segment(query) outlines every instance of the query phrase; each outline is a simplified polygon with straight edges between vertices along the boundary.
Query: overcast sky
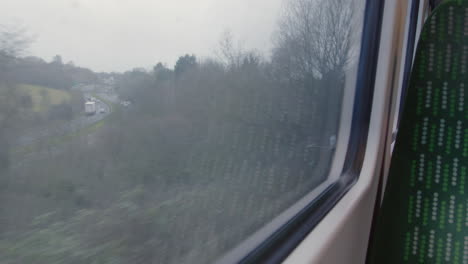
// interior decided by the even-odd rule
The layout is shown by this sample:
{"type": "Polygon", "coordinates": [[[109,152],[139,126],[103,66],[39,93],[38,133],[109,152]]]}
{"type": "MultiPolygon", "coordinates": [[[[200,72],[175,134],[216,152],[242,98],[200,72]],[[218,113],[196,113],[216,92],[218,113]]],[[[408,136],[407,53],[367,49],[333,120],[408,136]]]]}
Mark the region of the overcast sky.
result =
{"type": "Polygon", "coordinates": [[[178,56],[186,53],[195,54],[200,57],[212,55],[223,32],[228,29],[245,48],[251,48],[266,52],[270,49],[271,35],[276,23],[282,0],[0,0],[0,24],[18,23],[27,28],[30,33],[36,37],[27,54],[41,57],[49,61],[55,54],[61,54],[65,63],[71,60],[77,65],[91,68],[96,71],[123,71],[138,67],[150,67],[160,60],[172,67],[178,56]]]}

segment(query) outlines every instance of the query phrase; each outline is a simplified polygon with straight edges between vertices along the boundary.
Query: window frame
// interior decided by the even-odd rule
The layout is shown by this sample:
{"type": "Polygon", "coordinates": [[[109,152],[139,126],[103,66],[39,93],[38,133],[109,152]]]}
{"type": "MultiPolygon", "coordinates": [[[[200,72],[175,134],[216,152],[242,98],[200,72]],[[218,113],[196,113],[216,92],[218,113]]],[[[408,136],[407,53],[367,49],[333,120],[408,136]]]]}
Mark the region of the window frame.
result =
{"type": "MultiPolygon", "coordinates": [[[[397,92],[401,89],[406,45],[405,39],[409,16],[411,3],[406,1],[385,1],[380,47],[375,87],[368,140],[364,163],[359,180],[355,185],[316,228],[301,243],[288,257],[283,263],[287,264],[310,263],[365,263],[373,214],[373,210],[379,203],[377,192],[382,183],[382,178],[386,170],[384,163],[391,153],[391,130],[398,114],[398,107],[396,97],[397,92]]],[[[429,0],[421,0],[420,14],[424,14],[424,7],[429,0]]],[[[418,28],[417,33],[421,32],[418,28]]]]}

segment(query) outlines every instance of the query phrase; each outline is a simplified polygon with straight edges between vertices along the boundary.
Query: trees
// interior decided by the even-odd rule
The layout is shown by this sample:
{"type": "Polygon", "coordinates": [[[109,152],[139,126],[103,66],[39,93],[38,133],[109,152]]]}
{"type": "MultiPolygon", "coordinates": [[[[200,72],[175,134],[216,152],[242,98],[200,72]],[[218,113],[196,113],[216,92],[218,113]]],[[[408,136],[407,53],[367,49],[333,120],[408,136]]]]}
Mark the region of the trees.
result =
{"type": "Polygon", "coordinates": [[[239,45],[235,46],[234,41],[234,37],[231,31],[226,30],[222,35],[219,41],[218,56],[222,63],[226,65],[230,68],[234,68],[239,67],[242,61],[243,53],[242,47],[239,45]]]}
{"type": "Polygon", "coordinates": [[[31,56],[25,57],[13,57],[15,63],[11,65],[11,78],[18,82],[23,83],[45,86],[58,89],[67,90],[76,84],[85,83],[93,83],[98,81],[97,75],[89,69],[76,66],[71,63],[63,64],[62,57],[57,54],[49,63],[40,58],[31,56]]]}
{"type": "Polygon", "coordinates": [[[159,62],[153,67],[153,71],[155,78],[159,81],[167,81],[171,79],[172,77],[172,70],[168,69],[163,63],[159,62]]]}
{"type": "Polygon", "coordinates": [[[353,40],[351,36],[354,19],[354,12],[353,1],[333,0],[287,0],[285,8],[279,22],[275,37],[273,57],[273,61],[279,69],[282,75],[286,74],[288,78],[297,80],[310,78],[319,79],[325,79],[328,75],[332,74],[339,78],[343,78],[343,73],[353,56],[353,40]]]}
{"type": "Polygon", "coordinates": [[[179,58],[176,63],[174,69],[176,76],[177,77],[178,77],[183,73],[187,72],[188,70],[192,69],[198,64],[195,55],[189,55],[187,54],[184,56],[179,57],[179,58]]]}
{"type": "Polygon", "coordinates": [[[22,54],[28,47],[32,43],[32,38],[27,35],[26,29],[20,26],[16,25],[0,25],[0,52],[3,56],[7,55],[8,56],[17,56],[22,54]]]}
{"type": "Polygon", "coordinates": [[[50,63],[54,64],[61,65],[59,66],[63,65],[63,61],[61,55],[56,55],[52,58],[52,62],[50,63]]]}
{"type": "Polygon", "coordinates": [[[14,88],[14,81],[11,77],[11,66],[15,61],[15,57],[23,52],[30,43],[31,39],[27,37],[24,29],[19,27],[0,25],[0,176],[9,168],[9,137],[12,132],[21,105],[25,98],[20,96],[14,88]]]}
{"type": "MultiPolygon", "coordinates": [[[[305,94],[314,99],[316,106],[316,113],[322,115],[314,123],[316,131],[320,131],[319,140],[320,144],[327,145],[330,138],[336,135],[339,123],[346,70],[351,61],[355,60],[358,43],[352,34],[355,28],[355,19],[361,16],[354,16],[358,9],[358,5],[354,5],[354,1],[332,0],[288,0],[278,25],[275,40],[272,60],[274,72],[278,81],[289,87],[298,87],[305,94]]],[[[328,160],[333,153],[326,149],[317,149],[320,159],[317,163],[319,167],[317,173],[322,174],[328,167],[328,160]]],[[[309,107],[310,102],[304,106],[309,107]]]]}

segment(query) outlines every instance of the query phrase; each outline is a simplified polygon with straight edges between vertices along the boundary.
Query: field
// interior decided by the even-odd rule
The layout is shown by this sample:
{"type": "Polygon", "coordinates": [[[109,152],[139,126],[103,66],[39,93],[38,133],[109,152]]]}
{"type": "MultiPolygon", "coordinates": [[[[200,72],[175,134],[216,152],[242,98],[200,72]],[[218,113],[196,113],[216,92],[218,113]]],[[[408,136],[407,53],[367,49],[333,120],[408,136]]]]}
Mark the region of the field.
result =
{"type": "Polygon", "coordinates": [[[18,85],[18,87],[21,92],[27,94],[31,96],[32,104],[32,110],[35,112],[46,112],[51,106],[60,104],[71,100],[71,96],[69,92],[64,91],[50,88],[41,86],[25,84],[18,85]]]}

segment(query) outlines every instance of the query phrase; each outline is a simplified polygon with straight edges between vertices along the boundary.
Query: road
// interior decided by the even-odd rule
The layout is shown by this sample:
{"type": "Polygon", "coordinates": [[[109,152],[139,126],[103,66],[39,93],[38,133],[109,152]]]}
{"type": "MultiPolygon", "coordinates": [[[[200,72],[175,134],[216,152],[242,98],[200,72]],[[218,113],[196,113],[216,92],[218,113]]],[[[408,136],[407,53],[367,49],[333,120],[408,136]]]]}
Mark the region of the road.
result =
{"type": "MultiPolygon", "coordinates": [[[[96,106],[97,112],[93,115],[89,115],[81,114],[75,118],[67,122],[56,125],[52,127],[37,129],[29,131],[18,137],[17,137],[16,141],[12,144],[15,149],[26,147],[30,145],[48,138],[58,137],[65,136],[90,126],[102,120],[112,112],[112,107],[105,102],[96,98],[96,106]]],[[[84,93],[84,97],[87,98],[94,97],[89,93],[84,93]]]]}

